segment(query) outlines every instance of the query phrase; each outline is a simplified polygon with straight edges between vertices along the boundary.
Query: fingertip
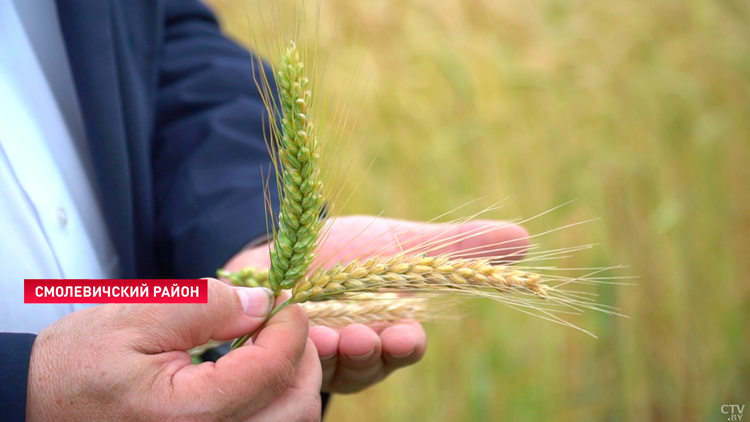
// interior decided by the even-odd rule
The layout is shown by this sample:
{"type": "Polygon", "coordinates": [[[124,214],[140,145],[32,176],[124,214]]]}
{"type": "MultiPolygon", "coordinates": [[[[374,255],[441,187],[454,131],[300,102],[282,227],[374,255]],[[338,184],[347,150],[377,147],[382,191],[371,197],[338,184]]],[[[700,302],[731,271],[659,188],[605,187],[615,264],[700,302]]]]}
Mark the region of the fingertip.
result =
{"type": "Polygon", "coordinates": [[[529,232],[523,227],[513,223],[503,222],[498,230],[501,240],[507,241],[517,247],[528,247],[530,243],[529,232]]]}
{"type": "Polygon", "coordinates": [[[427,338],[424,330],[419,323],[411,324],[400,324],[385,329],[381,334],[383,354],[393,359],[409,359],[409,361],[415,361],[421,359],[426,349],[427,338]]]}
{"type": "Polygon", "coordinates": [[[379,359],[381,346],[380,337],[370,328],[361,324],[353,324],[343,329],[341,333],[338,348],[339,352],[344,357],[352,361],[367,361],[374,358],[377,354],[379,359]]]}
{"type": "Polygon", "coordinates": [[[324,359],[330,357],[336,354],[338,350],[339,338],[339,334],[331,328],[322,326],[314,326],[309,329],[308,335],[314,344],[318,352],[319,358],[324,359]]]}
{"type": "MultiPolygon", "coordinates": [[[[514,223],[508,222],[500,222],[501,228],[505,233],[505,237],[508,238],[524,239],[528,241],[529,233],[524,227],[514,223]]],[[[498,224],[498,222],[494,222],[494,224],[498,224]]]]}
{"type": "Polygon", "coordinates": [[[471,257],[485,256],[495,258],[499,261],[515,261],[522,258],[528,249],[530,244],[529,233],[521,226],[510,222],[489,220],[476,220],[461,224],[459,230],[467,236],[457,244],[457,250],[471,251],[471,257]]]}

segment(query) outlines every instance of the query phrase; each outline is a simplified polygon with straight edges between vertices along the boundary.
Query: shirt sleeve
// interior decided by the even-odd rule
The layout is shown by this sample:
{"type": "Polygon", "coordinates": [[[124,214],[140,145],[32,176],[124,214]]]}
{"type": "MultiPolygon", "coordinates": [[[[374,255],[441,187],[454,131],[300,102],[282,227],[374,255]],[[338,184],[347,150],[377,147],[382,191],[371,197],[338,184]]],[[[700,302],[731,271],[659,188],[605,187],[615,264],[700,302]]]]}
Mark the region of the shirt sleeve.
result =
{"type": "Polygon", "coordinates": [[[152,155],[153,159],[156,219],[156,242],[160,275],[189,278],[210,276],[249,241],[267,234],[269,226],[264,200],[267,196],[278,211],[278,192],[266,140],[270,128],[269,117],[258,87],[261,75],[265,72],[271,91],[276,95],[271,70],[245,50],[223,36],[214,17],[200,1],[167,1],[164,45],[157,104],[157,117],[152,155]]]}
{"type": "Polygon", "coordinates": [[[25,421],[27,388],[29,365],[32,347],[36,336],[32,334],[0,333],[0,420],[11,422],[21,422],[25,421]]]}

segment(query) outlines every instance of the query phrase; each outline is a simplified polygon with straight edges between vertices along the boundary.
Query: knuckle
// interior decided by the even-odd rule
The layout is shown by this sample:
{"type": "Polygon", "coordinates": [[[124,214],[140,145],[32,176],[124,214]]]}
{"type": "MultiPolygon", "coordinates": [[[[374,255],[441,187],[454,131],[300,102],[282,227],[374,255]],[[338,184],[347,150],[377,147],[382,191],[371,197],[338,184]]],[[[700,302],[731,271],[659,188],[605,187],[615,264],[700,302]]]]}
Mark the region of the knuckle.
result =
{"type": "Polygon", "coordinates": [[[239,302],[234,296],[227,294],[227,286],[223,283],[214,279],[208,278],[207,283],[208,297],[211,298],[206,305],[212,305],[212,308],[217,308],[211,310],[216,312],[221,311],[228,313],[232,312],[235,308],[233,302],[239,302]]]}

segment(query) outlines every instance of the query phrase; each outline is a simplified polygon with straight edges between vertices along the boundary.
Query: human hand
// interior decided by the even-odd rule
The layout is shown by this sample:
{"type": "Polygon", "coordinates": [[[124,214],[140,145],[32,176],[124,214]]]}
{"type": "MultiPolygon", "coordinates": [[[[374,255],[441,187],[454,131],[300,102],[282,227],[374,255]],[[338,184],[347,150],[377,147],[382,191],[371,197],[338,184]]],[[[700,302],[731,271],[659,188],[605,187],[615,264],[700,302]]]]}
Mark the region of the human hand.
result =
{"type": "Polygon", "coordinates": [[[208,304],[148,304],[104,305],[72,313],[39,333],[32,350],[27,391],[27,421],[162,421],[166,420],[197,421],[303,421],[320,420],[320,399],[321,371],[315,347],[308,338],[308,321],[299,306],[287,307],[269,320],[253,342],[230,352],[217,361],[193,365],[188,350],[209,340],[229,340],[257,330],[263,323],[272,305],[272,294],[266,289],[234,288],[212,279],[208,279],[208,304]]]}
{"type": "MultiPolygon", "coordinates": [[[[391,255],[406,249],[416,248],[431,255],[463,252],[471,257],[492,256],[505,256],[508,261],[520,258],[528,246],[528,233],[519,226],[509,223],[479,220],[454,225],[422,223],[364,216],[351,216],[332,219],[325,240],[316,253],[327,265],[375,255],[391,255]]],[[[381,380],[396,369],[416,363],[422,358],[426,350],[427,339],[423,328],[417,322],[405,322],[401,324],[371,327],[355,323],[340,330],[319,326],[310,328],[309,334],[317,349],[323,370],[323,392],[351,393],[359,391],[381,380]]],[[[269,268],[268,246],[264,245],[241,252],[231,259],[224,268],[230,271],[237,271],[246,267],[269,268]]]]}

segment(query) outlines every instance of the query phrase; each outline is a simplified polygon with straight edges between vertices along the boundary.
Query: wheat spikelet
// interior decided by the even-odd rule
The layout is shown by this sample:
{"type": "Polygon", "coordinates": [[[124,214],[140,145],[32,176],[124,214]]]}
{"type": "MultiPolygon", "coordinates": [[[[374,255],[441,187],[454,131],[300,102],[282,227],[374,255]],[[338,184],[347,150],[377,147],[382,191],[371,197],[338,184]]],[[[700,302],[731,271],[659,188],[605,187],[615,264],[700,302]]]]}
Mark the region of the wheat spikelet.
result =
{"type": "Polygon", "coordinates": [[[236,286],[249,287],[265,287],[270,288],[269,275],[269,271],[265,270],[261,270],[251,267],[246,267],[236,272],[231,272],[224,269],[219,269],[216,274],[218,278],[223,278],[229,281],[236,286]]]}

